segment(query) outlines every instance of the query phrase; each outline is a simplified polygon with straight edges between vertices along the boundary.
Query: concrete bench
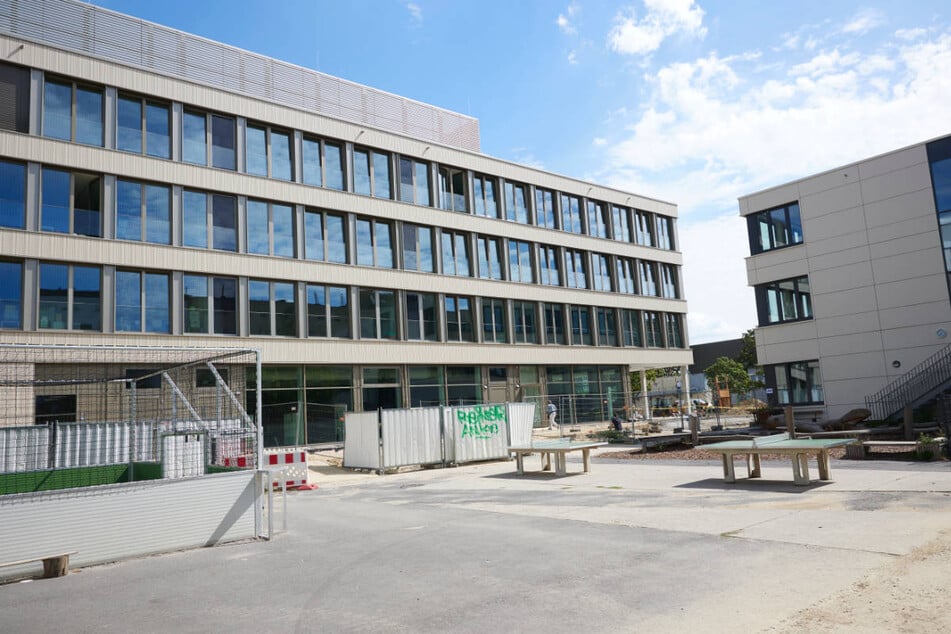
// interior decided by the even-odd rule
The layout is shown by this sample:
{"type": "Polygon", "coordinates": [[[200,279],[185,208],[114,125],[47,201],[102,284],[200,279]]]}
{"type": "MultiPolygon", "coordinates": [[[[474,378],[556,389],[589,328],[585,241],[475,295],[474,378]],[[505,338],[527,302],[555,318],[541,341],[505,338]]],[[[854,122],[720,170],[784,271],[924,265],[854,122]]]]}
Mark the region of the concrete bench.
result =
{"type": "Polygon", "coordinates": [[[76,554],[77,551],[62,552],[64,553],[42,555],[30,558],[9,562],[0,563],[0,568],[17,566],[21,566],[27,564],[42,561],[44,570],[43,578],[50,578],[63,576],[68,573],[68,565],[70,555],[76,554]]]}
{"type": "MultiPolygon", "coordinates": [[[[886,440],[865,440],[846,447],[846,457],[851,458],[867,458],[872,448],[880,447],[886,447],[903,448],[912,451],[916,449],[919,443],[913,440],[908,441],[886,440]]],[[[935,438],[935,451],[939,453],[945,442],[945,438],[935,438]]]]}

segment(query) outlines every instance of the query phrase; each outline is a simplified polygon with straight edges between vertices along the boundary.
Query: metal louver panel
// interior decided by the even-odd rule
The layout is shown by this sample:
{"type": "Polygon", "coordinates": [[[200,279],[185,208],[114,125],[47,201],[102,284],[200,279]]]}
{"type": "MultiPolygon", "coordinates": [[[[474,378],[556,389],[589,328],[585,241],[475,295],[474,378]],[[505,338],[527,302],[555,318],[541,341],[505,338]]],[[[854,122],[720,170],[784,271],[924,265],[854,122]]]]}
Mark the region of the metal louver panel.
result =
{"type": "Polygon", "coordinates": [[[476,152],[480,149],[478,120],[473,118],[249,52],[73,0],[0,0],[0,33],[129,65],[213,87],[316,112],[321,115],[333,117],[476,152]]]}

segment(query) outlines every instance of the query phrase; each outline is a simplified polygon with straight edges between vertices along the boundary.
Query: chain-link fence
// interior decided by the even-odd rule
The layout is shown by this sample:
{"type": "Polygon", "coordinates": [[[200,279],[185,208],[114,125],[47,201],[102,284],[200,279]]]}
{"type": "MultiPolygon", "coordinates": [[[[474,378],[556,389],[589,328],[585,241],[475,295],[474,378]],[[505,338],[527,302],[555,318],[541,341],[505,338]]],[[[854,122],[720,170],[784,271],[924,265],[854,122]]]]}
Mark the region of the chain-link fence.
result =
{"type": "Polygon", "coordinates": [[[0,344],[0,479],[0,495],[154,479],[196,476],[232,468],[252,468],[256,465],[258,442],[256,411],[249,412],[243,397],[247,380],[259,363],[257,351],[228,349],[43,346],[0,344]]]}

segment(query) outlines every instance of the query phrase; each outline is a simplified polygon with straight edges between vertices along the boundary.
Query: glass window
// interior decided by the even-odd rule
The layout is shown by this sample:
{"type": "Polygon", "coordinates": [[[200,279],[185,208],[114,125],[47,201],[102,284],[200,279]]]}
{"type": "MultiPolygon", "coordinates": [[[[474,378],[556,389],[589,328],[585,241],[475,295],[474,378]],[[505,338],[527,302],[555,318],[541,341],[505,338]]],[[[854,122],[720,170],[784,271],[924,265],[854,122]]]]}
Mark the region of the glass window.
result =
{"type": "Polygon", "coordinates": [[[480,236],[477,241],[478,245],[479,277],[485,279],[503,280],[501,258],[501,241],[495,238],[480,236]]]}
{"type": "Polygon", "coordinates": [[[813,317],[811,305],[811,297],[808,276],[778,281],[756,286],[755,293],[760,326],[809,319],[813,317]]]}
{"type": "Polygon", "coordinates": [[[38,324],[40,329],[56,329],[63,330],[69,328],[69,265],[41,263],[39,273],[39,301],[38,324]]]}
{"type": "Polygon", "coordinates": [[[155,185],[148,185],[132,181],[118,180],[116,184],[116,238],[121,239],[143,241],[162,244],[170,244],[170,216],[171,194],[169,188],[155,185]]]}
{"type": "Polygon", "coordinates": [[[434,294],[411,292],[407,292],[406,297],[407,321],[407,340],[437,341],[436,297],[434,294]]]}
{"type": "Polygon", "coordinates": [[[360,322],[360,335],[362,339],[389,339],[394,340],[398,338],[396,314],[397,316],[395,292],[390,290],[360,289],[359,294],[360,322]]]}
{"type": "Polygon", "coordinates": [[[72,266],[72,329],[97,331],[101,330],[101,275],[99,267],[72,266]]]}
{"type": "Polygon", "coordinates": [[[0,129],[27,134],[29,133],[30,105],[30,68],[0,62],[0,129]]]}
{"type": "Polygon", "coordinates": [[[616,314],[614,309],[600,307],[596,309],[598,328],[598,346],[609,346],[614,347],[618,345],[617,328],[616,314]]]}
{"type": "Polygon", "coordinates": [[[621,312],[621,319],[623,342],[624,347],[642,347],[642,341],[639,311],[624,309],[621,312]]]}
{"type": "Polygon", "coordinates": [[[258,280],[249,280],[248,285],[249,307],[249,331],[250,335],[279,336],[297,336],[297,328],[295,290],[295,284],[286,282],[274,282],[258,280]]]}
{"type": "Polygon", "coordinates": [[[274,178],[289,181],[293,180],[292,141],[291,133],[271,129],[270,134],[271,166],[271,176],[274,178]]]}
{"type": "Polygon", "coordinates": [[[647,347],[652,347],[659,348],[664,347],[661,325],[660,314],[653,311],[643,311],[644,323],[643,325],[644,337],[647,347]]]}
{"type": "Polygon", "coordinates": [[[347,263],[347,246],[344,217],[321,211],[308,209],[305,213],[305,258],[309,259],[339,263],[347,263]]]}
{"type": "Polygon", "coordinates": [[[370,151],[362,149],[354,148],[353,153],[353,167],[354,193],[370,196],[372,191],[371,182],[371,168],[370,151]]]}
{"type": "Polygon", "coordinates": [[[587,289],[587,271],[584,252],[570,249],[565,249],[565,255],[566,271],[565,275],[568,288],[574,288],[587,289]]]}
{"type": "Polygon", "coordinates": [[[213,248],[218,250],[237,251],[237,210],[235,197],[221,194],[212,194],[212,228],[213,248]]]}
{"type": "Polygon", "coordinates": [[[315,285],[307,285],[308,326],[308,337],[317,337],[351,338],[350,321],[349,295],[346,288],[342,287],[315,285]]]}
{"type": "Polygon", "coordinates": [[[659,296],[657,281],[657,271],[655,262],[643,260],[639,260],[638,265],[640,280],[640,294],[650,296],[659,296]]]}
{"type": "Polygon", "coordinates": [[[455,233],[443,230],[442,235],[442,257],[443,273],[447,275],[467,276],[471,275],[467,235],[460,233],[455,233]]]}
{"type": "Polygon", "coordinates": [[[42,181],[41,230],[64,233],[72,233],[97,237],[101,236],[101,177],[89,174],[67,172],[43,167],[42,181]]]}
{"type": "Polygon", "coordinates": [[[0,329],[20,329],[22,325],[23,279],[22,270],[22,262],[0,261],[0,279],[4,280],[0,287],[0,329]]]}
{"type": "Polygon", "coordinates": [[[47,79],[44,84],[43,136],[68,141],[72,140],[72,84],[59,82],[47,79]]]}
{"type": "Polygon", "coordinates": [[[612,238],[617,241],[630,242],[631,238],[629,223],[629,209],[617,206],[612,206],[612,238]]]}
{"type": "Polygon", "coordinates": [[[211,332],[218,334],[237,335],[237,307],[236,302],[237,280],[233,278],[210,277],[195,275],[185,275],[183,281],[184,329],[186,333],[198,333],[207,334],[211,332]]]}
{"type": "Polygon", "coordinates": [[[262,127],[253,126],[249,124],[246,131],[246,172],[253,175],[268,176],[268,171],[266,129],[262,127]]]}
{"type": "Polygon", "coordinates": [[[587,203],[587,226],[588,234],[595,237],[607,238],[607,230],[610,220],[607,215],[607,207],[604,203],[588,200],[587,203]]]}
{"type": "Polygon", "coordinates": [[[528,211],[528,205],[527,186],[522,184],[506,181],[504,184],[506,219],[525,224],[529,224],[528,211]]]}
{"type": "Polygon", "coordinates": [[[657,229],[656,234],[658,247],[664,249],[669,250],[673,250],[673,219],[667,216],[657,215],[656,220],[657,229]]]}
{"type": "Polygon", "coordinates": [[[467,297],[445,296],[445,311],[447,331],[447,340],[453,342],[471,342],[475,341],[474,334],[472,307],[472,300],[467,297]]]}
{"type": "Polygon", "coordinates": [[[440,208],[453,211],[464,212],[468,211],[467,198],[467,173],[463,170],[442,165],[439,169],[439,200],[440,208]]]}
{"type": "Polygon", "coordinates": [[[220,115],[211,114],[212,167],[230,170],[236,170],[236,128],[234,119],[220,115]]]}
{"type": "Polygon", "coordinates": [[[182,161],[200,165],[207,165],[207,136],[206,132],[207,118],[205,114],[186,111],[183,113],[182,130],[182,161]]]}
{"type": "Polygon", "coordinates": [[[583,233],[582,226],[580,204],[580,198],[562,193],[561,198],[561,208],[562,220],[561,229],[572,233],[579,234],[583,233]]]}
{"type": "Polygon", "coordinates": [[[145,103],[146,154],[150,156],[169,159],[171,156],[170,111],[167,105],[150,102],[145,103]]]}
{"type": "Polygon", "coordinates": [[[540,282],[546,285],[557,286],[561,286],[560,275],[560,271],[557,247],[544,245],[539,245],[540,282]]]}
{"type": "Polygon", "coordinates": [[[430,198],[429,164],[406,157],[399,157],[399,199],[404,202],[427,206],[431,205],[430,198]]]}
{"type": "Polygon", "coordinates": [[[141,332],[170,333],[170,320],[169,275],[162,273],[149,273],[117,270],[115,281],[115,331],[120,332],[141,332]]]}
{"type": "Polygon", "coordinates": [[[474,193],[475,211],[476,215],[492,218],[501,218],[500,209],[497,200],[497,184],[494,178],[482,175],[474,175],[473,179],[474,185],[474,193]]]}
{"type": "Polygon", "coordinates": [[[294,211],[292,206],[257,201],[248,199],[246,207],[247,221],[247,252],[251,253],[268,255],[268,254],[291,258],[295,257],[294,218],[294,211]]]}
{"type": "Polygon", "coordinates": [[[120,96],[117,105],[117,149],[137,153],[142,153],[143,143],[142,99],[120,96]]]}
{"type": "Polygon", "coordinates": [[[320,141],[312,138],[304,137],[302,144],[302,179],[305,184],[316,186],[322,186],[322,163],[321,156],[320,141]]]}
{"type": "Polygon", "coordinates": [[[546,337],[546,343],[551,344],[565,345],[567,342],[564,317],[564,307],[560,304],[553,304],[545,303],[543,307],[545,321],[546,337]]]}
{"type": "Polygon", "coordinates": [[[0,160],[0,226],[19,229],[23,229],[25,225],[25,209],[26,169],[24,165],[0,160]]]}
{"type": "Polygon", "coordinates": [[[421,407],[445,404],[444,375],[442,366],[410,366],[408,370],[410,389],[410,407],[421,407]]]}
{"type": "Polygon", "coordinates": [[[536,313],[536,304],[532,302],[526,302],[514,301],[513,306],[514,332],[515,343],[522,343],[531,344],[538,343],[536,313]]]}
{"type": "Polygon", "coordinates": [[[510,280],[515,282],[532,283],[535,281],[532,267],[531,256],[531,245],[526,242],[522,242],[514,240],[509,240],[508,244],[509,250],[509,272],[510,280]]]}
{"type": "Polygon", "coordinates": [[[664,313],[665,328],[667,339],[667,348],[684,348],[684,343],[681,314],[664,313]]]}
{"type": "Polygon", "coordinates": [[[594,290],[609,292],[613,291],[609,261],[608,256],[601,254],[592,254],[591,260],[592,264],[592,270],[591,274],[594,290]]]}
{"type": "Polygon", "coordinates": [[[556,228],[555,220],[554,199],[553,192],[544,189],[536,188],[535,193],[535,203],[536,225],[552,229],[556,228]]]}
{"type": "Polygon", "coordinates": [[[432,228],[404,223],[402,227],[403,237],[403,269],[408,270],[427,272],[434,272],[434,264],[432,238],[432,228]]]}
{"type": "Polygon", "coordinates": [[[207,197],[206,193],[184,190],[183,195],[183,245],[208,249],[208,220],[207,197]]]}
{"type": "Polygon", "coordinates": [[[326,187],[338,190],[345,190],[345,178],[344,174],[343,147],[339,144],[324,141],[324,160],[325,174],[324,183],[326,187]]]}
{"type": "Polygon", "coordinates": [[[401,407],[401,394],[399,380],[399,371],[395,368],[364,368],[363,373],[363,385],[362,394],[364,411],[371,411],[379,409],[391,409],[401,407]]]}
{"type": "Polygon", "coordinates": [[[654,225],[651,214],[645,211],[636,210],[634,216],[635,225],[636,243],[643,246],[656,246],[654,234],[654,225]]]}
{"type": "Polygon", "coordinates": [[[665,263],[659,263],[661,282],[661,295],[666,298],[680,298],[677,270],[676,265],[665,263]]]}
{"type": "Polygon", "coordinates": [[[500,343],[508,343],[505,324],[505,300],[493,298],[482,298],[483,341],[487,343],[491,342],[500,343]]]}
{"type": "Polygon", "coordinates": [[[389,155],[362,148],[354,148],[353,155],[353,166],[354,192],[363,195],[384,198],[392,198],[390,180],[390,168],[389,155]]]}
{"type": "Polygon", "coordinates": [[[446,366],[447,399],[449,404],[456,405],[476,404],[481,402],[482,383],[480,368],[471,366],[446,366]]]}
{"type": "Polygon", "coordinates": [[[569,307],[572,332],[572,345],[594,345],[594,341],[591,320],[591,311],[590,307],[573,305],[569,307]]]}
{"type": "Polygon", "coordinates": [[[103,94],[101,89],[77,86],[75,94],[76,104],[76,118],[75,141],[83,144],[99,146],[103,146],[103,94]]]}
{"type": "Polygon", "coordinates": [[[824,402],[823,387],[819,365],[819,361],[803,361],[765,367],[767,388],[773,388],[776,400],[780,405],[790,404],[794,405],[817,404],[824,402]]]}
{"type": "Polygon", "coordinates": [[[798,202],[752,214],[747,217],[751,254],[755,254],[775,249],[802,243],[803,239],[798,202]]]}
{"type": "Polygon", "coordinates": [[[357,264],[367,266],[375,266],[383,268],[394,268],[394,252],[392,247],[391,228],[390,223],[372,219],[357,219],[356,224],[357,264]]]}
{"type": "Polygon", "coordinates": [[[41,230],[53,232],[66,233],[70,232],[70,202],[71,180],[69,172],[44,167],[42,171],[42,181],[41,230]]]}
{"type": "Polygon", "coordinates": [[[637,294],[635,278],[635,261],[628,258],[616,257],[616,263],[618,286],[618,292],[630,294],[637,294]]]}

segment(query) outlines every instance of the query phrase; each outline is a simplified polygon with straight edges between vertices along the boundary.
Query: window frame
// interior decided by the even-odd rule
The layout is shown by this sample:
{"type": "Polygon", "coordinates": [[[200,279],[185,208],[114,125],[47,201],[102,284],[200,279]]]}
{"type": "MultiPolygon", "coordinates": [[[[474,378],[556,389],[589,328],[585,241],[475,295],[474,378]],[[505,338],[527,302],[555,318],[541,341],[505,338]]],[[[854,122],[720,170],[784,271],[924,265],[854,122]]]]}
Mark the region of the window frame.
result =
{"type": "Polygon", "coordinates": [[[811,320],[815,318],[812,306],[811,289],[808,274],[792,278],[786,278],[754,286],[754,291],[759,321],[759,326],[767,326],[811,320]],[[785,293],[792,293],[792,304],[795,314],[791,317],[785,317],[786,307],[789,305],[782,300],[785,293]],[[776,301],[775,306],[778,319],[774,320],[770,318],[771,297],[775,297],[776,301]],[[783,284],[792,284],[792,288],[783,288],[783,284]]]}
{"type": "Polygon", "coordinates": [[[271,280],[253,278],[248,280],[246,315],[249,336],[292,337],[298,337],[299,331],[297,312],[297,286],[295,282],[271,280]],[[252,290],[252,285],[259,288],[264,284],[267,291],[267,311],[255,310],[255,303],[263,300],[255,299],[252,290]],[[256,325],[262,314],[267,318],[267,327],[265,332],[256,325]],[[290,298],[289,309],[280,310],[287,290],[290,298]],[[289,317],[291,325],[290,329],[286,330],[282,322],[282,316],[285,320],[289,317]],[[258,320],[254,319],[257,314],[258,320]]]}
{"type": "Polygon", "coordinates": [[[309,260],[340,264],[350,264],[351,258],[349,244],[349,224],[346,214],[338,213],[323,209],[311,208],[305,208],[304,219],[304,259],[309,260]],[[338,236],[331,236],[331,224],[327,219],[333,219],[334,231],[339,227],[343,244],[335,238],[338,236]],[[311,235],[314,228],[318,228],[319,238],[312,240],[311,235]],[[320,256],[312,255],[311,251],[316,249],[321,251],[320,256]],[[319,218],[319,226],[315,227],[313,218],[319,218]],[[330,257],[338,254],[342,255],[342,259],[338,257],[330,257]]]}
{"type": "MultiPolygon", "coordinates": [[[[44,330],[79,331],[102,332],[103,288],[102,266],[90,266],[58,262],[40,261],[37,273],[37,329],[44,330]],[[86,328],[77,323],[79,308],[85,304],[92,305],[93,302],[83,302],[76,296],[84,291],[77,288],[76,273],[79,271],[94,272],[98,273],[98,288],[94,291],[98,297],[95,317],[98,323],[93,328],[86,328]],[[59,302],[43,298],[44,292],[43,280],[44,268],[55,267],[65,269],[66,279],[66,289],[56,289],[61,293],[65,291],[64,299],[59,302]],[[58,328],[54,326],[43,325],[44,313],[44,302],[47,309],[54,307],[58,304],[65,304],[65,311],[63,326],[58,328]]],[[[54,315],[60,311],[53,311],[54,315]]]]}
{"type": "Polygon", "coordinates": [[[172,287],[171,276],[166,272],[120,268],[116,270],[114,288],[114,332],[171,334],[171,316],[172,304],[171,297],[172,287]],[[121,284],[119,278],[124,275],[137,275],[137,304],[120,303],[121,284]],[[160,277],[165,279],[164,306],[155,307],[151,301],[152,295],[149,290],[149,278],[155,279],[160,277]],[[138,328],[125,328],[119,313],[122,308],[137,310],[138,328]],[[151,321],[150,314],[158,311],[164,311],[164,328],[156,328],[150,326],[151,321]]]}
{"type": "Polygon", "coordinates": [[[352,339],[351,307],[352,303],[349,287],[320,284],[306,284],[305,297],[307,308],[307,338],[327,338],[352,339]],[[319,289],[323,298],[323,302],[311,302],[311,293],[319,289]],[[345,303],[341,305],[335,304],[333,297],[341,297],[345,298],[345,303]],[[316,315],[317,310],[311,307],[320,307],[324,315],[316,315]],[[335,313],[335,309],[339,309],[343,307],[343,315],[335,313]],[[316,332],[323,323],[322,333],[316,332]],[[344,328],[338,328],[342,324],[344,328]]]}
{"type": "Polygon", "coordinates": [[[747,223],[749,242],[751,255],[769,252],[802,244],[804,240],[800,205],[797,200],[753,213],[747,216],[747,223]],[[778,215],[782,215],[785,242],[781,244],[777,243],[774,224],[778,215]],[[768,245],[763,244],[764,237],[769,241],[768,245]]]}

